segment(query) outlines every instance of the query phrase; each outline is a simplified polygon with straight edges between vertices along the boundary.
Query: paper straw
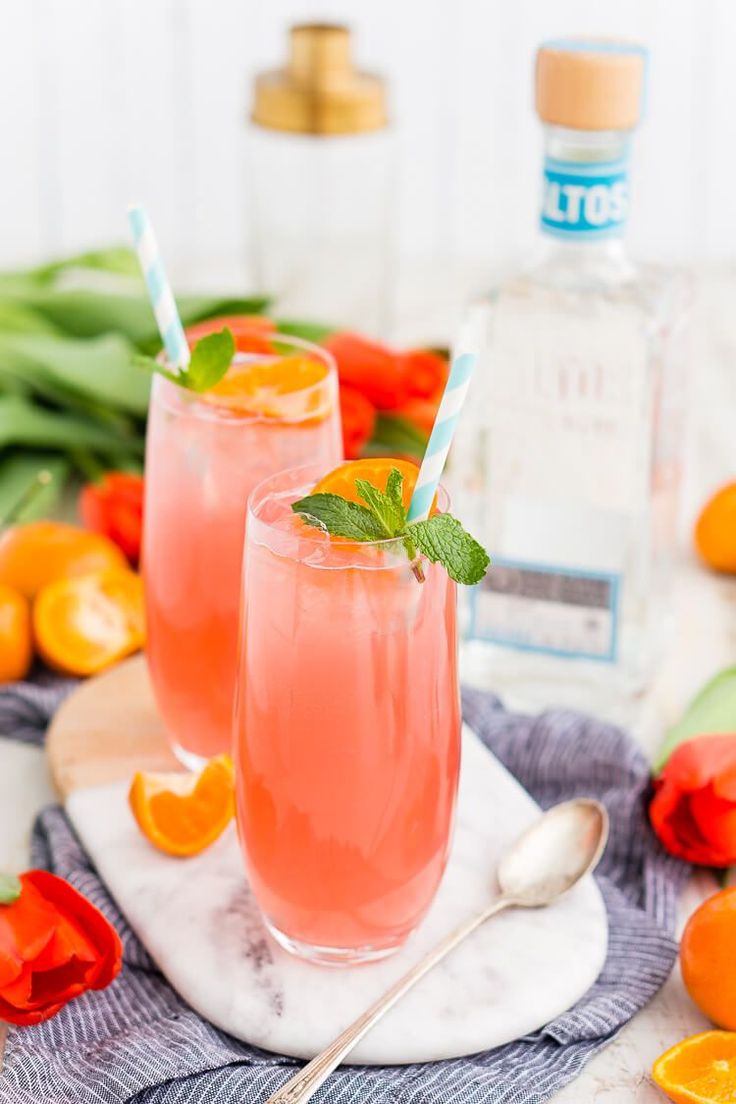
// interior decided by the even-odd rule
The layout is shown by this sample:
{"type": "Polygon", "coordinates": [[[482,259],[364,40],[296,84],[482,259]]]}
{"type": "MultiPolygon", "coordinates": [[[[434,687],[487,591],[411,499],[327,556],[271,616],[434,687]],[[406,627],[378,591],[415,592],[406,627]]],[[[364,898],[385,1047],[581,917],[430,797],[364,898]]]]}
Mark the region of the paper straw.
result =
{"type": "Polygon", "coordinates": [[[408,520],[413,521],[422,520],[428,517],[444,468],[479,355],[481,315],[476,311],[471,314],[454,347],[451,366],[446,385],[422,462],[408,512],[408,520]]]}
{"type": "Polygon", "coordinates": [[[145,209],[140,206],[131,206],[128,211],[129,222],[136,250],[160,334],[170,363],[178,370],[186,368],[190,360],[190,353],[171,287],[168,281],[153,230],[145,209]]]}

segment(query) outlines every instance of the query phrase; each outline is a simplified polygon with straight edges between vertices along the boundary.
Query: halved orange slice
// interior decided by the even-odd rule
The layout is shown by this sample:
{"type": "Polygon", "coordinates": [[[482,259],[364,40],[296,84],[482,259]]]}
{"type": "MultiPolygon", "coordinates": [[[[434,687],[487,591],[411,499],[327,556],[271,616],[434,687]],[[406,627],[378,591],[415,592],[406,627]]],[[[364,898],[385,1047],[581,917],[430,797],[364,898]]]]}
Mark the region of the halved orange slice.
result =
{"type": "Polygon", "coordinates": [[[332,493],[354,502],[365,505],[357,489],[356,480],[361,479],[371,484],[380,490],[385,491],[389,475],[392,469],[398,469],[403,476],[402,496],[404,507],[408,510],[419,472],[418,466],[409,460],[382,457],[349,461],[336,468],[317,483],[311,493],[332,493]]]}
{"type": "Polygon", "coordinates": [[[129,570],[113,569],[49,583],[41,589],[35,600],[32,615],[34,636],[39,653],[49,665],[67,674],[86,675],[97,673],[124,657],[140,649],[145,641],[144,599],[142,581],[139,575],[129,570]]]}
{"type": "Polygon", "coordinates": [[[318,387],[328,376],[328,368],[322,361],[305,356],[286,356],[268,360],[232,365],[222,380],[201,397],[208,403],[226,408],[234,412],[288,421],[320,420],[329,414],[334,400],[327,387],[318,387]]]}
{"type": "Polygon", "coordinates": [[[675,1104],[732,1104],[736,1099],[736,1032],[710,1031],[686,1039],[668,1050],[655,1062],[652,1073],[655,1082],[675,1104]]]}
{"type": "Polygon", "coordinates": [[[220,755],[210,760],[200,772],[162,773],[139,772],[134,776],[129,794],[130,807],[142,832],[154,846],[168,854],[181,857],[194,855],[202,851],[219,837],[234,815],[234,775],[232,761],[228,755],[220,755]]]}

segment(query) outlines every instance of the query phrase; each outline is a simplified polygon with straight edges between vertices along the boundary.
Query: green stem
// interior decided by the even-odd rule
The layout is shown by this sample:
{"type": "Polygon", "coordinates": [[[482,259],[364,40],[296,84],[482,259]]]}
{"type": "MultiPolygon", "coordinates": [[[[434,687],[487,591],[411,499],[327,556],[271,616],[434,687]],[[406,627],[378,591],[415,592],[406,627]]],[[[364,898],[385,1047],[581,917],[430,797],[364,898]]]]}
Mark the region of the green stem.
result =
{"type": "Polygon", "coordinates": [[[11,525],[21,512],[29,506],[33,501],[52,480],[52,473],[46,469],[41,469],[30,484],[4,514],[0,516],[0,526],[6,526],[11,525]]]}
{"type": "Polygon", "coordinates": [[[87,449],[77,448],[75,449],[70,449],[68,453],[70,459],[79,472],[91,482],[98,482],[105,472],[105,468],[94,455],[87,449]]]}

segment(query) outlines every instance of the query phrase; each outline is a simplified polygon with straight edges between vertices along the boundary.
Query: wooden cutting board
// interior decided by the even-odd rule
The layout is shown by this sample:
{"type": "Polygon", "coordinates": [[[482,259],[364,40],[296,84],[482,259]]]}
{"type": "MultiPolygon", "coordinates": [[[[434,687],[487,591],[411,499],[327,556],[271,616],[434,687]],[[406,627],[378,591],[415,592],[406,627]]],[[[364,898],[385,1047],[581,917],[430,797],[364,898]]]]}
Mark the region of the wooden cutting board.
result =
{"type": "Polygon", "coordinates": [[[58,791],[64,800],[76,789],[130,779],[134,770],[181,770],[181,765],[171,752],[156,710],[145,658],[140,655],[124,661],[108,672],[82,683],[57,710],[48,732],[46,746],[51,776],[58,791]]]}
{"type": "MultiPolygon", "coordinates": [[[[455,834],[447,872],[428,916],[407,945],[389,960],[355,969],[320,968],[301,962],[274,945],[264,928],[246,881],[233,825],[203,854],[183,861],[158,853],[139,832],[127,805],[127,789],[135,769],[178,770],[157,716],[144,660],[139,656],[80,686],[59,709],[48,735],[48,756],[52,774],[73,825],[110,892],[173,987],[204,1017],[235,1036],[277,1053],[309,1058],[320,1050],[453,926],[494,896],[493,873],[502,850],[539,814],[535,803],[467,728],[463,735],[463,757],[455,834]]],[[[492,1048],[537,1029],[574,1004],[597,978],[607,950],[607,916],[598,888],[590,878],[548,911],[506,913],[479,930],[407,995],[355,1049],[350,1061],[365,1064],[395,1064],[452,1057],[492,1048]]]]}

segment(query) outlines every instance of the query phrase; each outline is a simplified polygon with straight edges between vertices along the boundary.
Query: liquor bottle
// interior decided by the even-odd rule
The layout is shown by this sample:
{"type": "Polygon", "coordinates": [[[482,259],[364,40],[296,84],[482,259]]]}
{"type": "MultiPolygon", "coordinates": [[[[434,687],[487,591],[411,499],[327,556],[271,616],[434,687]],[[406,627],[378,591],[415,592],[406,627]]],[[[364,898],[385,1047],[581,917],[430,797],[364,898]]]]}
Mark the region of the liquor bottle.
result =
{"type": "Polygon", "coordinates": [[[645,50],[625,43],[568,41],[547,42],[537,51],[536,106],[546,130],[540,249],[530,265],[496,289],[480,306],[485,318],[485,339],[471,398],[457,436],[453,460],[454,496],[469,527],[489,549],[494,564],[485,581],[471,592],[465,612],[465,678],[493,688],[513,707],[576,706],[620,720],[629,719],[653,669],[665,626],[663,614],[674,548],[683,398],[685,287],[682,279],[631,263],[622,239],[628,206],[628,163],[632,132],[639,118],[646,68],[645,50]]]}
{"type": "Polygon", "coordinates": [[[391,249],[396,146],[388,121],[386,84],[380,77],[357,70],[351,61],[349,28],[330,24],[308,24],[291,27],[289,60],[284,67],[257,74],[254,86],[247,159],[251,237],[251,260],[257,289],[276,298],[276,307],[282,317],[313,320],[381,336],[388,326],[391,249]]]}

